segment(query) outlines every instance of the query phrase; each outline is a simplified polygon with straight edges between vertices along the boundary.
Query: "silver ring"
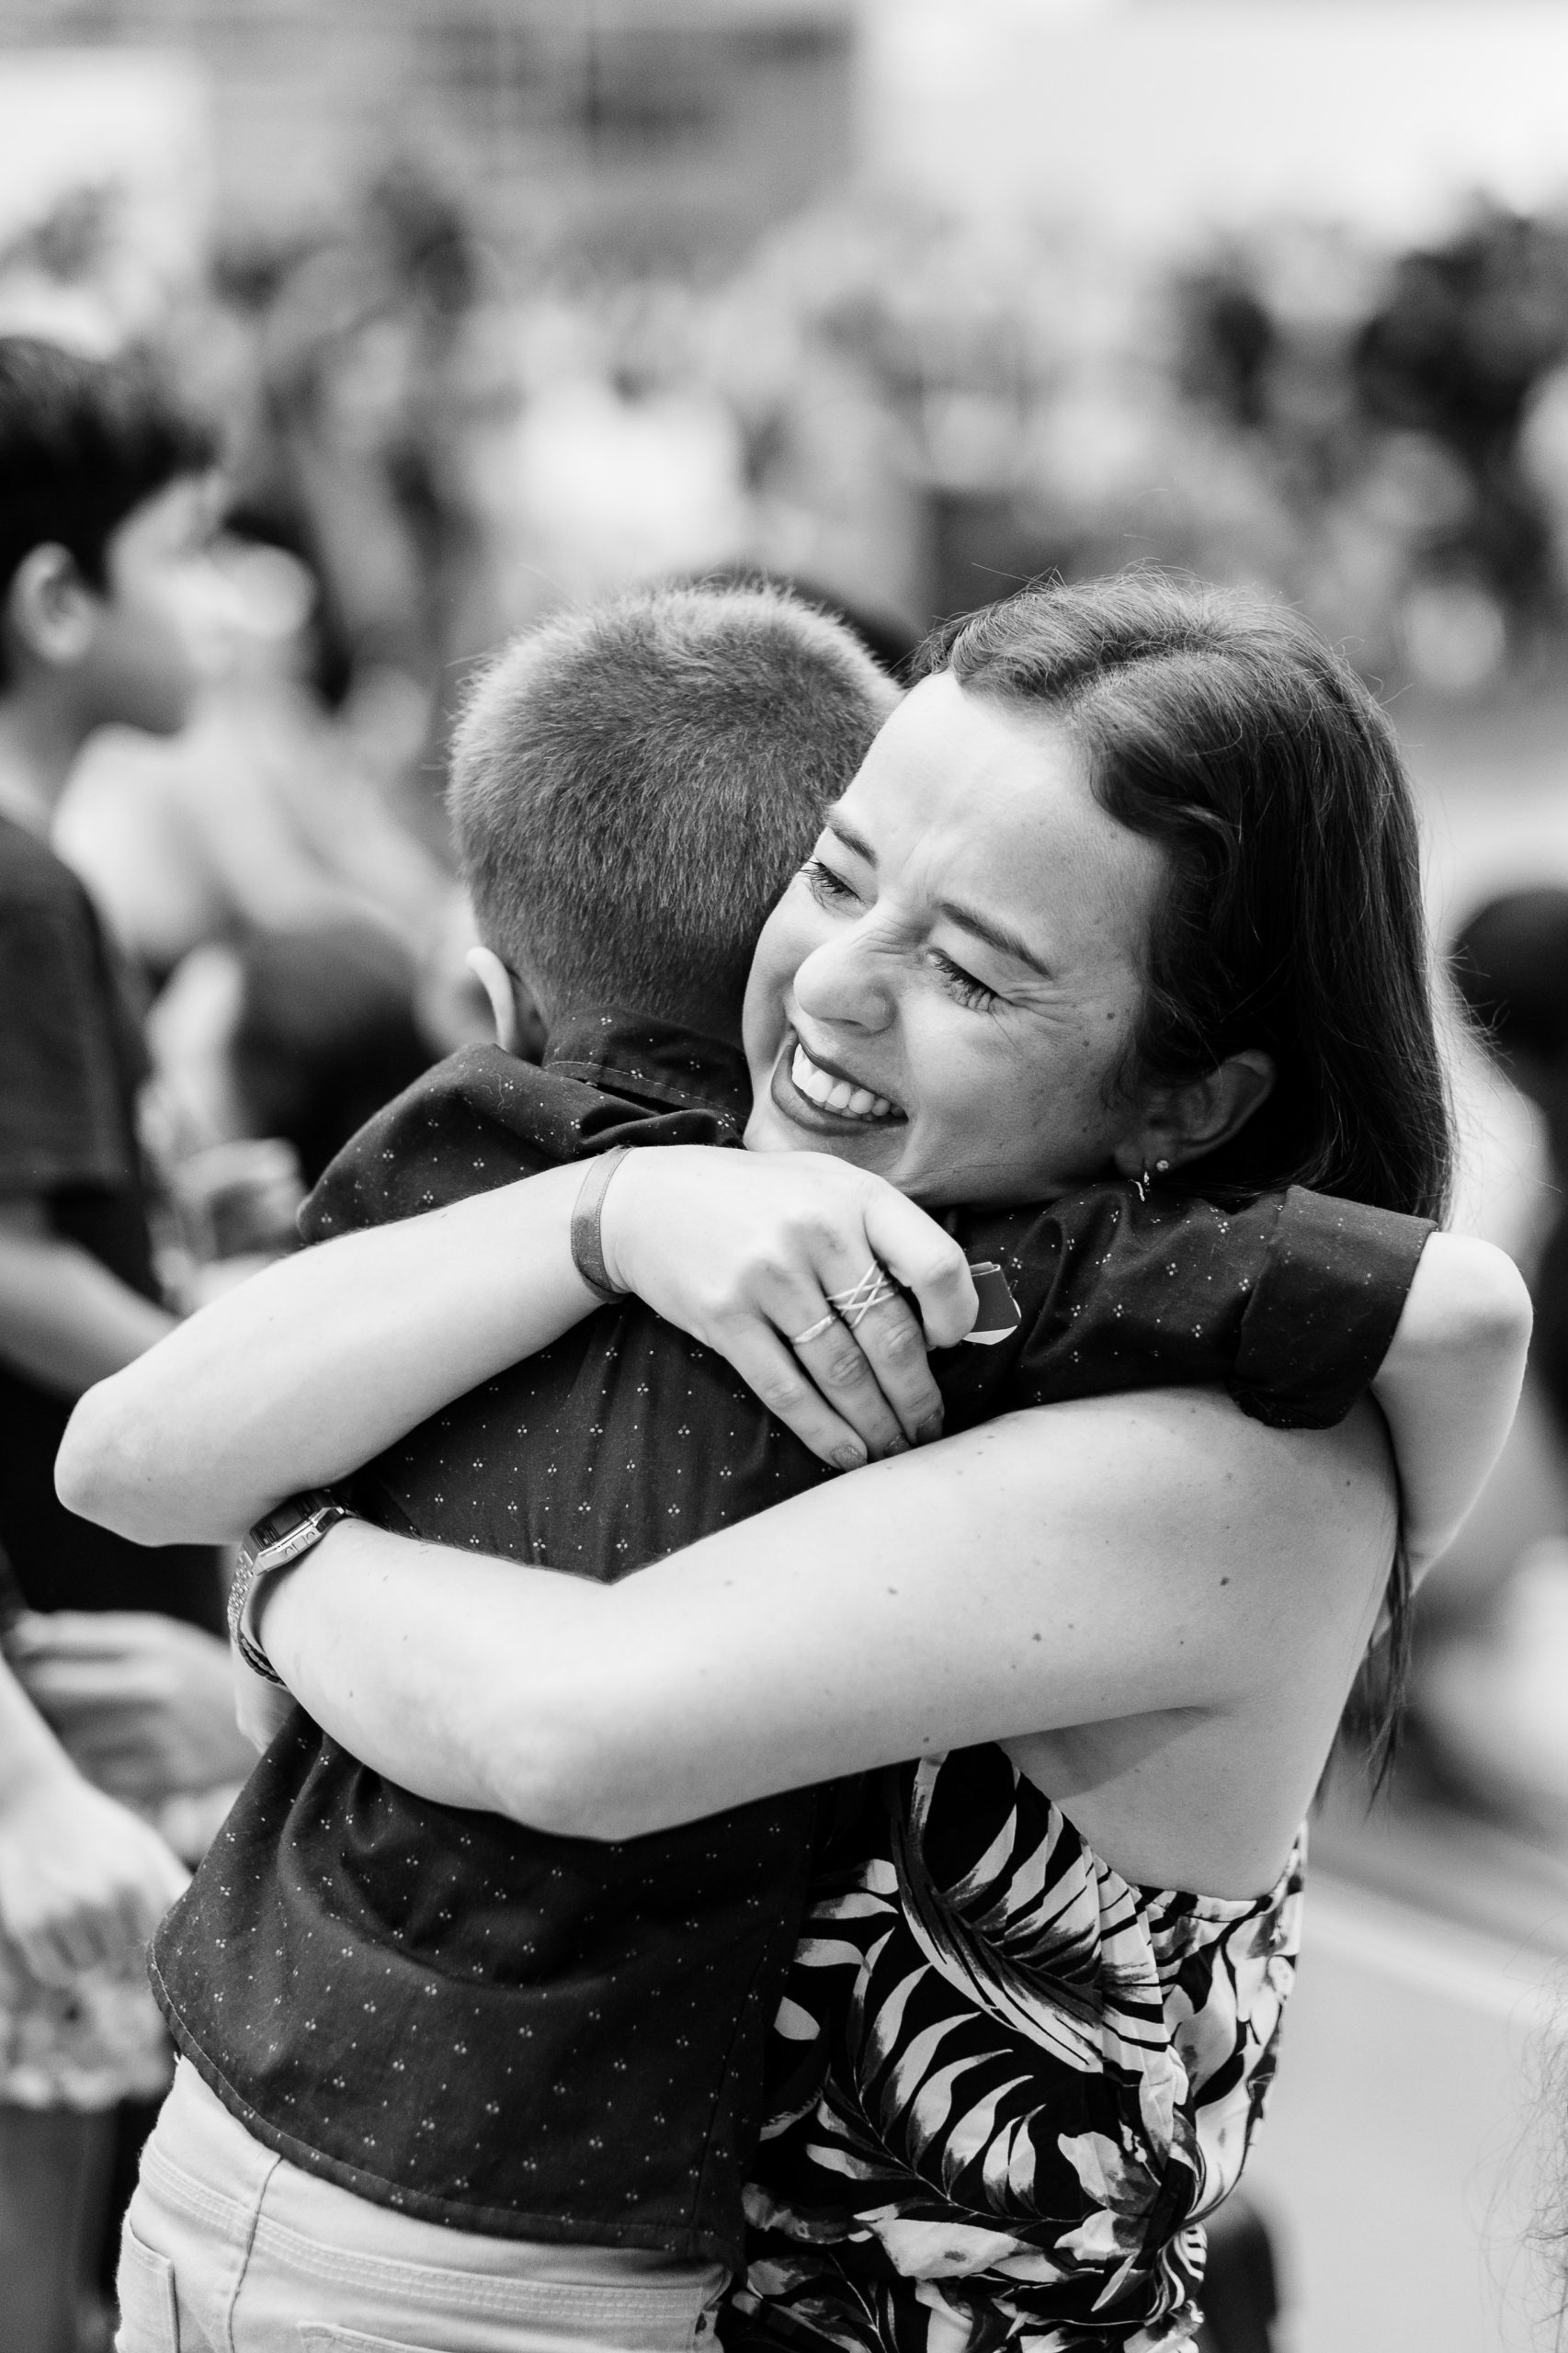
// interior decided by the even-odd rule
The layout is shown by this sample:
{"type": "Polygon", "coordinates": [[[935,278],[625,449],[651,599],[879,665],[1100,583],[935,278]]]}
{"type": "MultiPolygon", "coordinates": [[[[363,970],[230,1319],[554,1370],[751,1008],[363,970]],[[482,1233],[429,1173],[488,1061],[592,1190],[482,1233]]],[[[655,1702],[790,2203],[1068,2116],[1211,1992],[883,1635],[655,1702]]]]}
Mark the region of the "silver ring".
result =
{"type": "Polygon", "coordinates": [[[896,1296],[898,1288],[881,1262],[874,1260],[858,1282],[845,1290],[826,1295],[829,1305],[842,1319],[853,1331],[873,1308],[896,1296]]]}
{"type": "Polygon", "coordinates": [[[800,1334],[790,1338],[789,1344],[794,1349],[818,1338],[827,1332],[838,1319],[836,1313],[831,1307],[828,1313],[800,1334]]]}

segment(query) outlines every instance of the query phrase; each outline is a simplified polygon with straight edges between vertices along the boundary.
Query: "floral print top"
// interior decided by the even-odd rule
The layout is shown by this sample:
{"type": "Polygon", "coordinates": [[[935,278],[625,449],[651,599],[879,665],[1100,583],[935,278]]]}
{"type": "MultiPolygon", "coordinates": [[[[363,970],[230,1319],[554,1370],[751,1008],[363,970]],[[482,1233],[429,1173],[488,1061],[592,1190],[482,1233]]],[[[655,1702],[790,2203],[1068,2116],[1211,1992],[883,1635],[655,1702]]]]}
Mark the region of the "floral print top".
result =
{"type": "Polygon", "coordinates": [[[723,2327],[732,2347],[763,2339],[857,2353],[1147,2353],[1185,2344],[1199,2325],[1204,2217],[1235,2187],[1268,2087],[1300,1938],[1304,1845],[1300,1839],[1275,1887],[1255,1899],[1222,1899],[1132,1886],[1095,1855],[1060,1809],[989,1745],[892,1769],[869,1787],[852,1859],[821,1876],[775,2029],[769,2120],[748,2192],[749,2264],[723,2327]]]}

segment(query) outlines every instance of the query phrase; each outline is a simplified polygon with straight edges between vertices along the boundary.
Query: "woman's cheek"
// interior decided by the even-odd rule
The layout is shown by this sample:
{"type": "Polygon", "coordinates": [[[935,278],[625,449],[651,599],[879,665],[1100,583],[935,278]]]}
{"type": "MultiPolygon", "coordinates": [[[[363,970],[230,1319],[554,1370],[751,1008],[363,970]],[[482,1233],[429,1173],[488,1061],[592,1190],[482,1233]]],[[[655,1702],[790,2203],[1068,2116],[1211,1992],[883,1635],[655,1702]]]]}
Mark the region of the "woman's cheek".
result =
{"type": "Polygon", "coordinates": [[[1108,1118],[1102,1085],[1104,1067],[1097,1034],[1087,1024],[1065,1036],[1034,1031],[1022,1040],[1013,1040],[1004,1066],[993,1073],[994,1121],[1006,1123],[1006,1136],[997,1136],[997,1157],[1020,1176],[1023,1199],[1062,1185],[1085,1181],[1100,1168],[1108,1148],[1108,1118]]]}

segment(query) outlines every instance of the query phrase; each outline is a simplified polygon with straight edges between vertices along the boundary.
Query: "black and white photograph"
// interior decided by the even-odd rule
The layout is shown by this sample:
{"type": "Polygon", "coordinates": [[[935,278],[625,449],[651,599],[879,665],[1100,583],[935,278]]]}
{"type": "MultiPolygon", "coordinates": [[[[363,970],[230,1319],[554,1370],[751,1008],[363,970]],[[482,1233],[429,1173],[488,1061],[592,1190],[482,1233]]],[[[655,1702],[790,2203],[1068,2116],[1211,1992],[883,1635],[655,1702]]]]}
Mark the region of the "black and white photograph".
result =
{"type": "Polygon", "coordinates": [[[1568,11],[1562,0],[0,0],[0,2353],[1564,2353],[1568,2328],[1568,11]]]}

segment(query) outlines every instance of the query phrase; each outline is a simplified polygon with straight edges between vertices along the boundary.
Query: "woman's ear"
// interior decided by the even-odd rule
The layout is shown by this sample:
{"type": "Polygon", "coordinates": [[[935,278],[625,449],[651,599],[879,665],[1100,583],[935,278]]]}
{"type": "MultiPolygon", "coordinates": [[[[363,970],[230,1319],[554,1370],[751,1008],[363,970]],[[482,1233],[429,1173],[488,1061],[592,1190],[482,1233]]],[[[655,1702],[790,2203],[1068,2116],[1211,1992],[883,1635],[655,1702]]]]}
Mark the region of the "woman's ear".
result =
{"type": "Polygon", "coordinates": [[[1115,1154],[1118,1168],[1130,1176],[1158,1169],[1162,1160],[1173,1167],[1201,1157],[1229,1141],[1265,1101],[1275,1085],[1275,1065],[1270,1055],[1256,1050],[1244,1050],[1222,1062],[1202,1078],[1153,1094],[1147,1105],[1142,1121],[1115,1154]]]}
{"type": "Polygon", "coordinates": [[[524,983],[504,962],[494,951],[482,945],[469,949],[464,961],[483,988],[491,1006],[498,1044],[506,1051],[527,1059],[535,1059],[542,1042],[543,1025],[535,1001],[524,983]]]}

